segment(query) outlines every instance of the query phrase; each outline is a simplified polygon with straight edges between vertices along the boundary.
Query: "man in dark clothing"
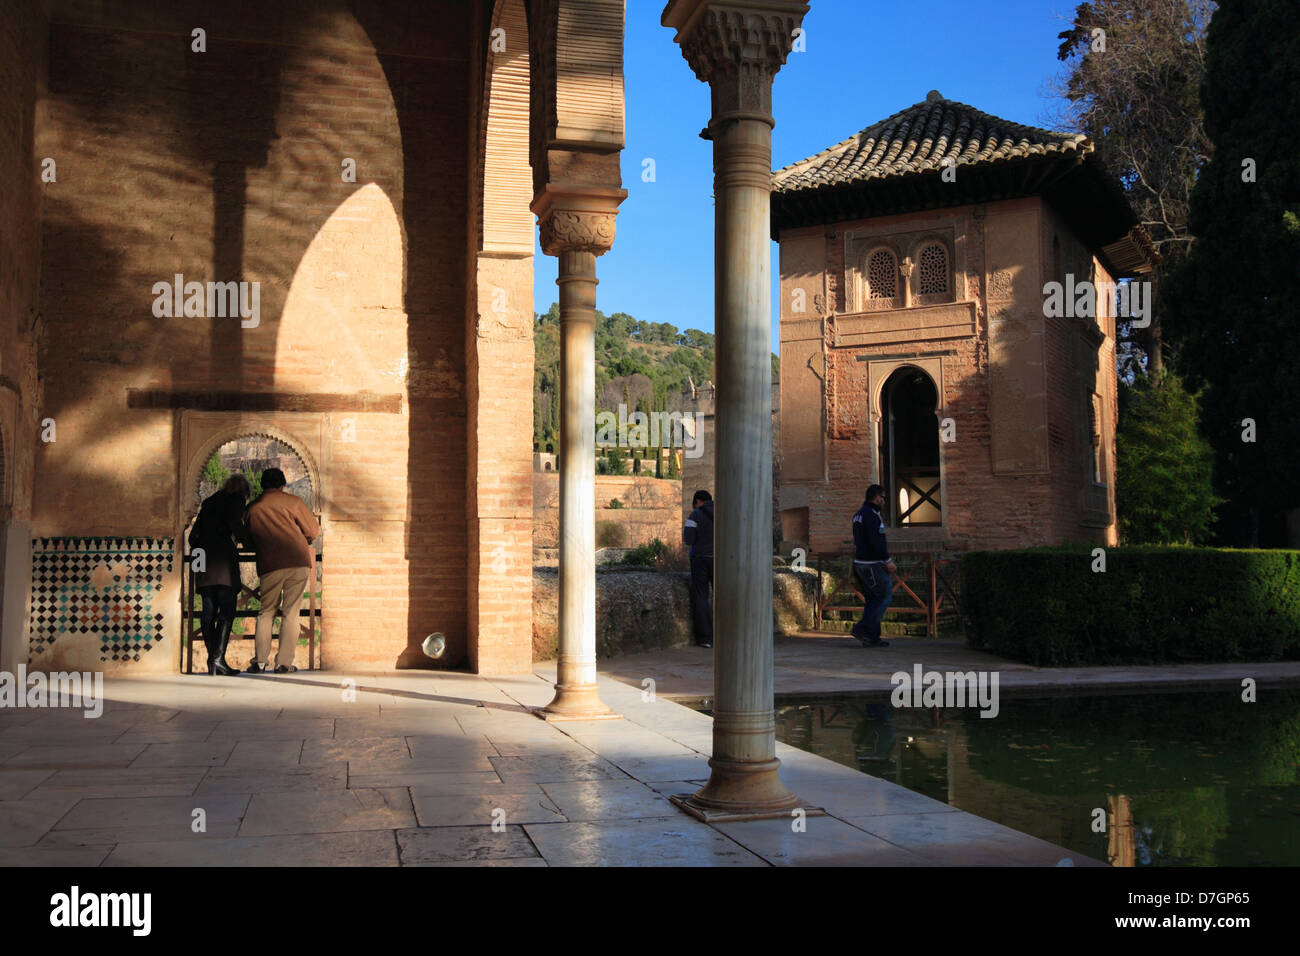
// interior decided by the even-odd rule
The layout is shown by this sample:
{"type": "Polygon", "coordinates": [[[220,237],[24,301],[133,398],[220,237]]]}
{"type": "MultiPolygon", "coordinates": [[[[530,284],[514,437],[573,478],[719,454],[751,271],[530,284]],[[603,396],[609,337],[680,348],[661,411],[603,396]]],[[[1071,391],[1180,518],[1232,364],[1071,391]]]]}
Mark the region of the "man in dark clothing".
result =
{"type": "Polygon", "coordinates": [[[852,634],[865,647],[880,647],[889,645],[880,638],[882,618],[892,599],[892,575],[897,568],[888,554],[884,521],[880,511],[885,502],[885,489],[876,483],[867,488],[864,504],[853,517],[852,526],[855,548],[854,573],[862,588],[865,602],[863,616],[852,630],[852,634]]]}
{"type": "Polygon", "coordinates": [[[684,543],[689,547],[691,574],[691,595],[696,643],[700,647],[711,648],[713,644],[713,624],[710,596],[713,578],[713,501],[708,490],[697,491],[693,499],[693,510],[685,523],[683,534],[684,543]]]}
{"type": "Polygon", "coordinates": [[[195,570],[195,584],[202,598],[201,628],[208,655],[208,674],[235,676],[240,672],[226,663],[225,655],[234,620],[241,581],[237,548],[246,538],[245,509],[250,487],[246,477],[237,474],[230,477],[218,492],[204,500],[189,539],[195,570]],[[198,560],[197,549],[202,549],[202,562],[198,560]]]}

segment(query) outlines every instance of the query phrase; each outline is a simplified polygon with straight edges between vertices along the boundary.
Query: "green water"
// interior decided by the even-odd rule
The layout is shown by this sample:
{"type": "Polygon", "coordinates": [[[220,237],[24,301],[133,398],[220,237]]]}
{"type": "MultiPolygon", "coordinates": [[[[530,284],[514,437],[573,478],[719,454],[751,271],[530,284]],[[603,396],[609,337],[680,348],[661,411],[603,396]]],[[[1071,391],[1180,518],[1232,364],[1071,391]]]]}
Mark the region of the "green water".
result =
{"type": "Polygon", "coordinates": [[[1300,865],[1300,691],[1259,689],[1257,703],[1242,703],[1240,690],[1077,697],[1014,698],[1004,694],[996,718],[981,718],[975,709],[897,709],[882,695],[776,701],[777,737],[781,741],[904,786],[932,798],[1106,862],[1138,866],[1215,866],[1300,865]]]}

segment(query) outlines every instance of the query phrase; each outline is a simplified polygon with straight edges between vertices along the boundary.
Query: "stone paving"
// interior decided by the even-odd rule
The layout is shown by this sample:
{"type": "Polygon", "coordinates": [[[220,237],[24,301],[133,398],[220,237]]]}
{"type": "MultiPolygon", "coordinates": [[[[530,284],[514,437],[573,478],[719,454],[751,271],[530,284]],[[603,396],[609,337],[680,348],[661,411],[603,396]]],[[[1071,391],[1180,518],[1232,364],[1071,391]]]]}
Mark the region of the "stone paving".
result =
{"type": "Polygon", "coordinates": [[[808,816],[802,833],[787,819],[707,825],[677,810],[666,797],[696,791],[707,777],[712,719],[664,698],[644,701],[636,666],[636,687],[602,676],[602,696],[625,719],[547,724],[528,711],[551,698],[553,668],[513,679],[486,679],[462,673],[405,672],[355,678],[355,698],[348,701],[342,674],[302,673],[290,676],[183,676],[108,680],[103,716],[86,720],[79,709],[0,709],[0,865],[134,866],[381,865],[427,866],[768,865],[1096,865],[1095,861],[802,751],[778,745],[784,782],[827,816],[808,816]]]}
{"type": "MultiPolygon", "coordinates": [[[[1253,664],[1248,663],[1056,668],[1033,667],[970,648],[962,640],[890,637],[888,648],[865,648],[847,636],[812,632],[776,639],[774,669],[777,695],[854,693],[892,691],[891,675],[920,663],[924,671],[998,671],[1001,692],[1068,693],[1134,690],[1155,687],[1170,690],[1241,684],[1242,678],[1251,677],[1260,685],[1300,685],[1300,661],[1253,664]]],[[[657,694],[679,699],[708,698],[714,694],[712,651],[693,647],[680,647],[600,661],[601,673],[638,687],[646,677],[654,679],[657,694]]]]}

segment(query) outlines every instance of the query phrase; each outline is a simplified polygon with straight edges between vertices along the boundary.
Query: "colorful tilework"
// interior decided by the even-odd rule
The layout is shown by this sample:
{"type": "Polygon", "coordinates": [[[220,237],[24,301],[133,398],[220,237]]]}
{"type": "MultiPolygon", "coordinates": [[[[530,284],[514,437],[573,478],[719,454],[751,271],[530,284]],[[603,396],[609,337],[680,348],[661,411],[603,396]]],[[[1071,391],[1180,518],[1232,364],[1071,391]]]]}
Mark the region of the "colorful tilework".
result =
{"type": "Polygon", "coordinates": [[[32,596],[30,630],[30,663],[37,664],[56,641],[96,641],[100,644],[101,661],[137,661],[163,639],[164,616],[159,601],[165,578],[174,568],[174,538],[80,537],[35,538],[32,557],[32,596]]]}

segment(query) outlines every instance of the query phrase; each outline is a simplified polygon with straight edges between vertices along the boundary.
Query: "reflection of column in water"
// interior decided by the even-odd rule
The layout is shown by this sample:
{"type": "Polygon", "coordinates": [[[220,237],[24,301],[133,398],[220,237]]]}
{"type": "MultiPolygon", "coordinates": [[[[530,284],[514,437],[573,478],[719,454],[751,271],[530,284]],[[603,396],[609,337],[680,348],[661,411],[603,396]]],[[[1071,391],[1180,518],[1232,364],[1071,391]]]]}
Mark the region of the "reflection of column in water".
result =
{"type": "Polygon", "coordinates": [[[1135,857],[1134,824],[1130,798],[1125,795],[1107,796],[1107,860],[1112,866],[1123,867],[1135,867],[1135,857]]]}
{"type": "MultiPolygon", "coordinates": [[[[890,759],[896,742],[895,719],[893,708],[888,704],[867,703],[863,706],[854,730],[854,741],[857,758],[860,764],[885,762],[890,759]]],[[[867,772],[874,772],[865,766],[861,768],[867,772]]],[[[901,770],[901,759],[898,764],[901,770]]]]}

